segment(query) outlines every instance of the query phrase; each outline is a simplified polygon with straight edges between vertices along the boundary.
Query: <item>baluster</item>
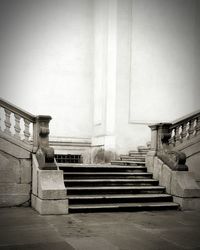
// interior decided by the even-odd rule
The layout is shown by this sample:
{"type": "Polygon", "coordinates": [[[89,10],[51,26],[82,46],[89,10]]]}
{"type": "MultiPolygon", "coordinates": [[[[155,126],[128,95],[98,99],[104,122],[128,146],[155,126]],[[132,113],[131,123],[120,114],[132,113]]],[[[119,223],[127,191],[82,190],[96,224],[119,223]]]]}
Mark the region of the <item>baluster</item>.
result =
{"type": "Polygon", "coordinates": [[[15,135],[14,136],[18,139],[20,139],[20,132],[21,130],[20,125],[20,121],[21,117],[19,115],[15,114],[14,113],[15,121],[15,126],[14,127],[15,131],[15,135]]]}
{"type": "Polygon", "coordinates": [[[29,129],[30,122],[28,120],[24,119],[24,122],[25,128],[23,132],[24,132],[24,138],[25,136],[24,141],[27,142],[29,141],[30,134],[29,129]]]}
{"type": "Polygon", "coordinates": [[[190,124],[189,127],[188,131],[189,137],[190,138],[194,137],[193,136],[194,130],[194,124],[195,120],[194,119],[190,121],[189,124],[190,124]]]}
{"type": "Polygon", "coordinates": [[[180,136],[179,132],[180,126],[177,126],[175,129],[175,143],[177,146],[180,142],[180,136]]]}
{"type": "Polygon", "coordinates": [[[10,115],[11,117],[11,112],[9,110],[5,109],[4,108],[5,114],[5,122],[4,120],[5,126],[5,131],[4,129],[5,133],[10,134],[11,134],[11,129],[10,131],[11,126],[10,115]]]}
{"type": "Polygon", "coordinates": [[[171,134],[171,138],[169,140],[169,144],[172,144],[174,147],[175,143],[175,129],[172,129],[171,134]]]}
{"type": "Polygon", "coordinates": [[[180,140],[179,138],[181,144],[183,140],[183,126],[182,124],[179,128],[179,136],[180,140]]]}
{"type": "Polygon", "coordinates": [[[186,138],[188,141],[189,137],[189,132],[190,126],[190,122],[187,122],[186,127],[186,138]]]}
{"type": "Polygon", "coordinates": [[[184,123],[182,126],[182,141],[186,140],[187,134],[187,123],[184,123]]]}
{"type": "Polygon", "coordinates": [[[194,121],[194,123],[193,130],[194,128],[193,136],[196,136],[197,130],[196,131],[197,127],[197,117],[194,121]]]}

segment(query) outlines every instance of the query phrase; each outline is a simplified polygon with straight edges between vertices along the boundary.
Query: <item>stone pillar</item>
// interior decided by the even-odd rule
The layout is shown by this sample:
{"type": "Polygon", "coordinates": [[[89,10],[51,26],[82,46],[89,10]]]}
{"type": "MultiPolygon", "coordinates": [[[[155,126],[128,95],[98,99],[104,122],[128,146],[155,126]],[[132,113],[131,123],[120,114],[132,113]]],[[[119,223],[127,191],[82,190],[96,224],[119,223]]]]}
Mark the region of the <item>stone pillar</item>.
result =
{"type": "Polygon", "coordinates": [[[169,123],[160,123],[159,125],[158,123],[158,127],[157,144],[157,151],[160,151],[166,149],[164,148],[165,146],[163,145],[168,145],[168,141],[171,135],[170,134],[170,126],[173,124],[169,123]]]}
{"type": "Polygon", "coordinates": [[[68,200],[66,194],[66,190],[64,184],[63,175],[63,171],[59,170],[54,159],[54,152],[53,148],[49,147],[49,135],[50,131],[49,128],[50,116],[40,116],[42,115],[36,117],[36,121],[34,125],[34,135],[33,142],[36,153],[36,155],[33,154],[32,175],[32,190],[31,199],[32,207],[37,210],[41,214],[68,214],[68,200]]]}
{"type": "Polygon", "coordinates": [[[150,151],[151,155],[156,155],[157,149],[158,144],[157,146],[158,134],[158,129],[159,125],[157,124],[152,124],[154,125],[149,125],[149,126],[151,130],[151,142],[150,151]]]}
{"type": "Polygon", "coordinates": [[[34,147],[38,148],[39,146],[43,146],[48,147],[49,145],[49,132],[50,134],[49,127],[49,123],[52,118],[49,116],[48,116],[41,115],[36,117],[36,123],[34,125],[34,137],[33,139],[34,147]]]}
{"type": "Polygon", "coordinates": [[[151,130],[151,146],[149,152],[147,153],[146,160],[146,165],[148,169],[148,171],[153,173],[154,167],[154,159],[157,153],[158,145],[158,130],[159,124],[151,124],[153,125],[149,125],[149,127],[151,130]]]}
{"type": "Polygon", "coordinates": [[[49,134],[50,132],[49,127],[49,123],[52,118],[49,116],[48,116],[41,115],[36,117],[36,122],[34,125],[34,136],[33,140],[34,146],[36,152],[36,156],[39,164],[39,168],[42,169],[49,169],[47,170],[53,169],[57,169],[56,165],[54,163],[54,149],[50,147],[49,146],[49,134]]]}

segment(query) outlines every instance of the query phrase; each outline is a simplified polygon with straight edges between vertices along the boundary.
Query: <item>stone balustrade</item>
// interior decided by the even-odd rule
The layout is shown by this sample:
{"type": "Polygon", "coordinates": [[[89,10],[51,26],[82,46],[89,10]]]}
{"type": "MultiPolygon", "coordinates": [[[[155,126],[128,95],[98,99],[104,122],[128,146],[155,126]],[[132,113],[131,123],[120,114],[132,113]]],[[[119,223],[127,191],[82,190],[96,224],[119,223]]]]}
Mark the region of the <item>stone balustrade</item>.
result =
{"type": "Polygon", "coordinates": [[[185,116],[171,123],[159,123],[150,125],[151,131],[151,149],[149,154],[156,155],[168,164],[169,167],[173,170],[182,170],[186,171],[187,169],[185,164],[186,160],[186,156],[183,152],[179,152],[181,144],[183,145],[199,135],[200,133],[200,111],[197,111],[187,116],[185,116]]]}
{"type": "Polygon", "coordinates": [[[198,183],[200,151],[200,110],[171,123],[159,123],[150,125],[151,133],[151,147],[146,158],[146,164],[148,171],[153,173],[153,177],[158,180],[160,184],[166,187],[166,192],[174,196],[174,201],[180,204],[181,209],[191,210],[196,209],[200,209],[200,188],[198,183]]]}
{"type": "Polygon", "coordinates": [[[33,115],[10,103],[0,98],[0,131],[1,137],[5,137],[13,142],[23,144],[23,148],[24,147],[35,153],[38,159],[40,167],[41,168],[55,169],[54,162],[54,149],[49,147],[49,123],[51,119],[51,116],[42,115],[36,116],[33,115]]]}
{"type": "Polygon", "coordinates": [[[169,144],[173,146],[174,147],[182,143],[191,139],[199,134],[200,134],[200,111],[198,111],[194,113],[177,120],[173,122],[169,128],[170,135],[171,135],[169,139],[169,144]]]}
{"type": "Polygon", "coordinates": [[[6,134],[24,142],[30,144],[31,142],[31,136],[33,136],[33,128],[33,124],[36,123],[36,116],[33,115],[27,112],[8,102],[2,99],[0,99],[0,131],[5,133],[6,134]],[[31,129],[32,131],[30,131],[30,127],[31,129]]]}

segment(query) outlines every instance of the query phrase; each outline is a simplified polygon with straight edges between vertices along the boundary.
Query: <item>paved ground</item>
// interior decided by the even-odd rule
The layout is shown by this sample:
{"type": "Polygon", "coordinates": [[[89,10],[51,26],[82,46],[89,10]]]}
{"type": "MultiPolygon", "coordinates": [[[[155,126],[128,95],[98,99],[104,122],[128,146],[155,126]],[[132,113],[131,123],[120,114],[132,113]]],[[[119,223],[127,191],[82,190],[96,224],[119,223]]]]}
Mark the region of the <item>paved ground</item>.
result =
{"type": "Polygon", "coordinates": [[[2,208],[0,211],[0,249],[11,250],[63,250],[119,250],[178,250],[183,249],[200,250],[200,212],[185,212],[175,211],[153,212],[119,213],[78,214],[74,214],[61,216],[42,216],[30,208],[2,208]]]}

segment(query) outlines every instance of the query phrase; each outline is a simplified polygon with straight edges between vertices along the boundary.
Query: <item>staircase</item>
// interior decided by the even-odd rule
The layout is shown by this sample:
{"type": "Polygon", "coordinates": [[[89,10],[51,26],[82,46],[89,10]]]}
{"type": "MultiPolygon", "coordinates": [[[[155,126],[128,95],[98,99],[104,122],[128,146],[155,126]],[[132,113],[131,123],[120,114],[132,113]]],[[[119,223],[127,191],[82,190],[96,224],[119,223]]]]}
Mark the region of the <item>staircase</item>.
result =
{"type": "Polygon", "coordinates": [[[147,149],[139,146],[138,151],[132,151],[127,155],[121,155],[120,160],[112,161],[111,164],[64,164],[66,163],[59,164],[59,168],[63,170],[66,189],[69,202],[69,213],[82,212],[94,212],[117,211],[135,211],[150,210],[173,209],[177,209],[179,204],[173,203],[172,196],[165,193],[165,187],[160,186],[157,180],[152,179],[152,173],[147,173],[147,169],[145,166],[145,156],[147,152],[147,149]]]}

